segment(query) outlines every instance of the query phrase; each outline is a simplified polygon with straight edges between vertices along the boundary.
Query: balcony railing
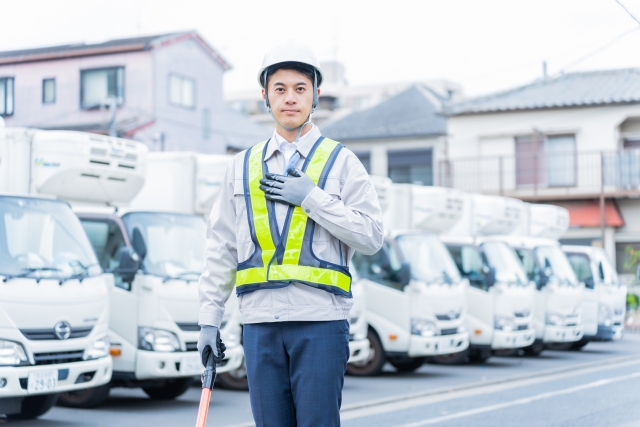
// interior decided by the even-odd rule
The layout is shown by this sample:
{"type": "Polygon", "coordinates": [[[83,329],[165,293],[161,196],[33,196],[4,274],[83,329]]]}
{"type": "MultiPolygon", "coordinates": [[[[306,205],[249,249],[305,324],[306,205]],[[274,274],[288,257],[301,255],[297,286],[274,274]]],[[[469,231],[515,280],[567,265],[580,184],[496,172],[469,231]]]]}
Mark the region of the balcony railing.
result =
{"type": "Polygon", "coordinates": [[[626,149],[617,151],[543,153],[539,154],[465,158],[441,161],[439,167],[439,183],[444,186],[472,192],[503,195],[532,200],[548,200],[568,198],[591,198],[603,195],[607,197],[627,197],[640,196],[640,149],[626,149]]]}

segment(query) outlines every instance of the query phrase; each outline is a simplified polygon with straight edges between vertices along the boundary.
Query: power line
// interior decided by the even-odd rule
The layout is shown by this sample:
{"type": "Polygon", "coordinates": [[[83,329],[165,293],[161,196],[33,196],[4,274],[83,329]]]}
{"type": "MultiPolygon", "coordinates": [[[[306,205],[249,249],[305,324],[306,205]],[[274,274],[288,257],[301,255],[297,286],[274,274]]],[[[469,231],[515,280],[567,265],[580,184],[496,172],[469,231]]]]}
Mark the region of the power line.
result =
{"type": "Polygon", "coordinates": [[[620,0],[615,0],[625,11],[628,15],[640,25],[640,20],[633,15],[625,6],[620,0]]]}

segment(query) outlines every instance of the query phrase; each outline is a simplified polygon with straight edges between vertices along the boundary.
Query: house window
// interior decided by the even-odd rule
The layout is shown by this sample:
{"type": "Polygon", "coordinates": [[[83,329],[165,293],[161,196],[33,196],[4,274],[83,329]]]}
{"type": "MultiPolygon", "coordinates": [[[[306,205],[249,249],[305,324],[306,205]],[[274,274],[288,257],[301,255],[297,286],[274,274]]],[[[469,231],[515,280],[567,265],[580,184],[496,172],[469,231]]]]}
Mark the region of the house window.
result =
{"type": "Polygon", "coordinates": [[[123,105],[124,101],[124,67],[113,67],[109,68],[86,70],[81,70],[81,108],[86,109],[97,108],[103,105],[108,105],[110,99],[115,99],[118,106],[123,105]]]}
{"type": "Polygon", "coordinates": [[[203,121],[202,125],[203,131],[203,139],[207,140],[208,139],[210,138],[211,134],[211,113],[209,109],[203,109],[203,115],[202,117],[203,121]]]}
{"type": "Polygon", "coordinates": [[[4,78],[0,78],[0,115],[12,115],[14,112],[14,78],[10,77],[6,77],[4,78]]]}
{"type": "Polygon", "coordinates": [[[56,82],[54,78],[49,79],[44,79],[42,86],[42,103],[45,104],[55,103],[56,95],[56,82]]]}
{"type": "Polygon", "coordinates": [[[421,185],[433,185],[433,177],[432,148],[427,149],[401,150],[387,151],[388,165],[388,175],[391,180],[396,183],[407,183],[421,185]]]}
{"type": "Polygon", "coordinates": [[[516,159],[516,179],[518,188],[523,188],[535,186],[552,187],[567,187],[576,185],[576,158],[575,135],[556,135],[552,136],[540,135],[515,137],[516,159]]]}
{"type": "Polygon", "coordinates": [[[194,108],[195,104],[195,81],[189,78],[172,74],[169,77],[169,102],[174,105],[189,108],[194,108]]]}

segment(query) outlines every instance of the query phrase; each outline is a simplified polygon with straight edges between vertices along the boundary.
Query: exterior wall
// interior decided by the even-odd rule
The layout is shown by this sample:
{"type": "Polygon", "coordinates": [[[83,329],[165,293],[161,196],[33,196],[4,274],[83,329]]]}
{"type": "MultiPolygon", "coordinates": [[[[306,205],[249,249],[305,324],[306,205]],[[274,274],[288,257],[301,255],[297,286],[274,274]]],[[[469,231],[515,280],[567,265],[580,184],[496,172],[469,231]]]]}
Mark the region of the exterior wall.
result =
{"type": "MultiPolygon", "coordinates": [[[[224,125],[217,117],[217,113],[221,112],[224,106],[222,94],[222,77],[224,70],[196,41],[189,39],[184,41],[172,44],[153,51],[154,70],[153,74],[154,86],[153,94],[155,123],[137,134],[136,139],[142,140],[153,150],[160,151],[159,135],[164,132],[164,147],[166,151],[188,150],[205,153],[222,154],[226,152],[222,132],[224,125]],[[170,104],[169,99],[169,74],[174,74],[190,78],[195,81],[195,107],[192,109],[170,104]],[[203,116],[205,108],[210,111],[210,137],[204,138],[203,116]]],[[[227,132],[234,132],[232,128],[227,132]]]]}
{"type": "Polygon", "coordinates": [[[393,150],[428,148],[433,148],[433,179],[434,185],[439,185],[438,176],[438,166],[441,160],[446,159],[446,141],[445,137],[425,137],[421,138],[411,138],[391,139],[340,141],[344,146],[357,153],[366,152],[370,152],[371,175],[388,176],[387,152],[393,150]]]}
{"type": "Polygon", "coordinates": [[[86,69],[120,66],[125,66],[125,96],[124,105],[118,108],[117,117],[118,121],[124,119],[152,113],[152,100],[153,84],[151,79],[152,65],[150,52],[143,51],[127,53],[85,57],[48,61],[13,64],[0,66],[0,76],[15,76],[15,107],[13,115],[5,117],[6,127],[26,126],[44,128],[62,128],[83,125],[89,126],[100,123],[108,123],[110,118],[108,108],[101,110],[81,110],[80,105],[80,71],[86,69]],[[54,104],[42,104],[42,81],[46,78],[56,78],[56,99],[54,104]]]}

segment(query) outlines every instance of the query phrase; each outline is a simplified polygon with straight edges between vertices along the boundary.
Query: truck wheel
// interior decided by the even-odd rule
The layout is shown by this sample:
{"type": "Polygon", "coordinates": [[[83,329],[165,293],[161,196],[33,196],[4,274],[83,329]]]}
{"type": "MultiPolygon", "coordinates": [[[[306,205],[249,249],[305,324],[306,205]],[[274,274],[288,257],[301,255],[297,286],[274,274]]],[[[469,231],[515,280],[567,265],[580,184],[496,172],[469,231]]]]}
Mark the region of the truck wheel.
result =
{"type": "Polygon", "coordinates": [[[76,408],[94,408],[103,404],[108,398],[110,390],[110,384],[108,383],[101,386],[90,388],[69,392],[61,393],[57,403],[60,406],[76,408]]]}
{"type": "Polygon", "coordinates": [[[237,369],[233,371],[227,372],[221,374],[216,378],[216,382],[221,386],[221,388],[230,390],[247,391],[249,390],[248,383],[246,367],[244,359],[243,360],[242,365],[237,369]]]}
{"type": "Polygon", "coordinates": [[[417,358],[395,359],[390,359],[389,363],[396,368],[397,371],[401,373],[413,372],[421,367],[425,363],[426,358],[422,357],[417,358]]]}
{"type": "Polygon", "coordinates": [[[160,387],[142,387],[143,391],[152,399],[161,400],[169,400],[174,399],[185,393],[189,388],[193,381],[193,377],[184,377],[182,378],[178,378],[167,380],[164,386],[160,387]]]}
{"type": "Polygon", "coordinates": [[[461,365],[469,362],[469,350],[468,348],[460,352],[448,354],[438,355],[431,358],[432,361],[438,364],[445,365],[461,365]]]}
{"type": "Polygon", "coordinates": [[[24,420],[36,418],[46,413],[56,403],[59,393],[54,394],[48,394],[25,397],[21,404],[21,412],[17,414],[11,414],[6,417],[10,420],[24,420]]]}
{"type": "Polygon", "coordinates": [[[572,343],[570,349],[574,351],[578,351],[585,347],[589,342],[590,341],[582,337],[582,339],[576,342],[572,343]]]}
{"type": "Polygon", "coordinates": [[[544,349],[544,344],[542,340],[538,340],[536,339],[531,345],[524,348],[523,349],[526,355],[535,356],[539,356],[544,349]]]}
{"type": "Polygon", "coordinates": [[[369,328],[367,336],[370,344],[370,351],[369,356],[365,361],[350,363],[347,366],[347,373],[356,376],[373,376],[377,375],[381,372],[386,361],[386,355],[381,342],[376,332],[371,328],[369,328]]]}

